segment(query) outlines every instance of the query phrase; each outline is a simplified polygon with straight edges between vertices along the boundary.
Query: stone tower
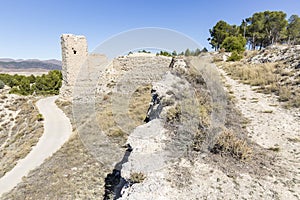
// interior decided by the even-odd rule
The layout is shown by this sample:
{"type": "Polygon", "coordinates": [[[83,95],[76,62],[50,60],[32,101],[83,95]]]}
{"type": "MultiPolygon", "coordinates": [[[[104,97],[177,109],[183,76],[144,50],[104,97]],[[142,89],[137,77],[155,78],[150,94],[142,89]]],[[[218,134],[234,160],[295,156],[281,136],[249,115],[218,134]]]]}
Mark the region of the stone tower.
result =
{"type": "Polygon", "coordinates": [[[67,99],[73,98],[72,97],[72,91],[76,81],[79,72],[81,67],[84,63],[86,60],[88,56],[88,52],[87,41],[85,37],[83,36],[79,36],[71,34],[63,34],[61,37],[62,59],[62,75],[63,77],[62,86],[60,90],[60,94],[62,98],[67,99]]]}

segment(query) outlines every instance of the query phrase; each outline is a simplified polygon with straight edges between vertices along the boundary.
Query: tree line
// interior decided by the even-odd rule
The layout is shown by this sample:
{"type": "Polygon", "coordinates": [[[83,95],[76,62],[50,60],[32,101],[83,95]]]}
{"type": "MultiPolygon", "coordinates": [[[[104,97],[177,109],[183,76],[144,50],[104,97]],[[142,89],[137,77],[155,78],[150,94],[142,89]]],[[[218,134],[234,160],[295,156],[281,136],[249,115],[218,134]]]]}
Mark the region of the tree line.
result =
{"type": "MultiPolygon", "coordinates": [[[[171,52],[165,51],[160,51],[156,53],[156,56],[160,56],[159,55],[171,57],[178,56],[197,56],[201,54],[202,53],[208,52],[208,51],[205,47],[201,50],[198,48],[194,49],[196,50],[190,50],[188,47],[186,50],[179,53],[178,54],[176,50],[175,50],[171,52]]],[[[139,50],[138,53],[151,53],[151,51],[147,51],[143,49],[144,50],[139,50]]],[[[134,53],[130,51],[128,54],[129,55],[133,54],[134,53]]]]}
{"type": "Polygon", "coordinates": [[[204,47],[201,51],[199,48],[194,49],[196,50],[190,50],[188,47],[183,53],[183,51],[179,53],[175,52],[177,51],[175,49],[172,53],[165,51],[161,51],[157,53],[156,54],[156,55],[160,55],[172,57],[177,56],[197,56],[204,52],[204,53],[209,51],[204,47]]]}
{"type": "Polygon", "coordinates": [[[233,51],[242,52],[245,48],[247,43],[250,49],[261,49],[273,44],[277,43],[286,44],[291,44],[293,45],[300,44],[300,19],[298,15],[294,15],[290,16],[288,20],[285,12],[279,11],[265,11],[255,13],[250,17],[243,19],[240,25],[231,25],[226,22],[222,20],[218,21],[215,26],[211,29],[209,29],[210,36],[209,41],[211,46],[216,50],[223,48],[227,51],[231,52],[233,51]]]}
{"type": "Polygon", "coordinates": [[[0,74],[0,82],[3,87],[2,88],[6,85],[10,87],[10,93],[12,93],[22,95],[30,95],[34,94],[39,95],[55,95],[59,94],[59,90],[62,84],[62,75],[60,71],[58,70],[52,70],[54,71],[49,71],[48,74],[44,74],[41,76],[35,76],[33,75],[27,76],[15,74],[15,75],[4,74],[0,74]]]}

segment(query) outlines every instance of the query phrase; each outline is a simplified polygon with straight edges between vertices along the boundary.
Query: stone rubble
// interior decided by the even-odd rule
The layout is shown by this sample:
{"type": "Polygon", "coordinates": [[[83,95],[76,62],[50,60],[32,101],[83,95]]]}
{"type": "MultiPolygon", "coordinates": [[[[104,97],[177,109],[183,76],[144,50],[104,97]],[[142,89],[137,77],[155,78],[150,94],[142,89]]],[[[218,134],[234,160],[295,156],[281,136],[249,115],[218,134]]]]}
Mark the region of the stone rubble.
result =
{"type": "Polygon", "coordinates": [[[255,64],[256,63],[272,63],[282,61],[287,64],[292,68],[300,68],[300,45],[291,46],[285,45],[275,45],[268,47],[259,52],[256,56],[254,56],[247,61],[255,64]]]}

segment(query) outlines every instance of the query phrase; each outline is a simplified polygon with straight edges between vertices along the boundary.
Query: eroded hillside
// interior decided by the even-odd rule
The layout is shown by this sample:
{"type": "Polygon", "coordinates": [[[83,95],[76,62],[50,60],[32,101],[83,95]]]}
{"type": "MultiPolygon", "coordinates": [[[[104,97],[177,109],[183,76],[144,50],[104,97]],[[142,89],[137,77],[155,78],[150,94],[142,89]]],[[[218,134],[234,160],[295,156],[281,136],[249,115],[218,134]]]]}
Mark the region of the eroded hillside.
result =
{"type": "MultiPolygon", "coordinates": [[[[264,80],[268,80],[265,75],[258,76],[261,71],[266,72],[264,64],[257,65],[259,69],[254,68],[255,76],[250,76],[252,71],[250,62],[258,61],[260,53],[239,63],[221,62],[222,55],[217,55],[213,59],[209,54],[193,57],[171,59],[163,56],[118,57],[103,73],[98,83],[94,114],[86,117],[84,102],[80,111],[83,117],[76,117],[81,120],[79,124],[72,114],[72,103],[65,101],[56,102],[72,119],[74,135],[65,145],[42,165],[33,171],[15,188],[8,194],[4,195],[4,199],[80,199],[84,198],[107,199],[119,198],[124,199],[243,199],[277,199],[299,199],[299,152],[299,120],[293,111],[287,111],[279,102],[281,84],[278,91],[271,91],[275,96],[258,93],[266,91],[281,78],[286,76],[277,73],[275,65],[266,75],[277,76],[272,82],[257,80],[257,76],[264,80]],[[239,77],[235,72],[248,75],[242,82],[251,83],[253,77],[259,83],[251,87],[230,79],[239,77]],[[88,126],[91,120],[98,122],[98,127],[88,126]],[[212,61],[217,61],[218,68],[212,61]]],[[[297,78],[297,74],[291,82],[279,81],[290,89],[292,99],[296,99],[297,87],[293,87],[297,78]]],[[[275,63],[284,69],[299,70],[294,64],[282,63],[276,59],[275,63]]],[[[296,104],[284,104],[294,108],[296,104]]]]}
{"type": "Polygon", "coordinates": [[[43,132],[43,124],[41,120],[42,119],[35,105],[37,98],[28,97],[24,97],[12,94],[9,94],[7,89],[2,89],[0,97],[0,113],[1,117],[0,126],[0,153],[1,157],[0,162],[0,177],[1,177],[15,166],[18,160],[23,158],[30,152],[32,148],[38,141],[43,132]]]}

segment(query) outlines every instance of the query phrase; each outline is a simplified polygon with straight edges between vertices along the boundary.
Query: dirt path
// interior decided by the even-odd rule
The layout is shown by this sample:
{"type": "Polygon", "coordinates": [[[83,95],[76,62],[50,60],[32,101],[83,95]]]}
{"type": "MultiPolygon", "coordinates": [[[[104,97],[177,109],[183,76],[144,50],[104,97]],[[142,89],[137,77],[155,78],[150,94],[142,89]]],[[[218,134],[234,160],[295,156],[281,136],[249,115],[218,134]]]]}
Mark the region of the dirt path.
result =
{"type": "Polygon", "coordinates": [[[251,86],[240,83],[230,78],[220,66],[219,72],[224,76],[225,84],[229,85],[229,89],[236,99],[236,105],[245,117],[249,119],[249,124],[246,125],[249,133],[249,137],[251,140],[265,148],[272,150],[276,152],[278,165],[285,173],[285,177],[273,177],[275,181],[279,182],[279,185],[283,185],[280,191],[275,191],[282,194],[281,197],[287,195],[287,193],[292,193],[294,197],[300,198],[299,194],[300,188],[300,117],[293,111],[282,108],[274,95],[268,95],[255,92],[251,86]]]}
{"type": "MultiPolygon", "coordinates": [[[[264,148],[266,152],[270,150],[270,157],[265,156],[274,166],[261,166],[265,172],[260,175],[255,175],[247,172],[247,166],[245,166],[245,171],[241,171],[236,177],[232,177],[212,164],[204,162],[200,158],[193,161],[194,163],[191,168],[188,161],[183,160],[168,172],[177,178],[173,182],[178,182],[178,177],[183,177],[180,171],[189,172],[188,180],[191,180],[188,188],[180,187],[179,193],[171,192],[176,194],[173,199],[186,199],[188,194],[189,199],[290,199],[300,199],[300,122],[299,114],[294,110],[286,110],[281,107],[274,96],[257,93],[248,85],[241,84],[237,81],[231,79],[222,69],[222,67],[215,69],[219,72],[213,72],[216,66],[211,62],[212,58],[208,56],[191,59],[190,63],[199,70],[204,69],[208,72],[211,70],[210,76],[206,81],[211,82],[217,87],[219,83],[215,82],[221,73],[224,77],[224,86],[228,86],[230,95],[234,96],[236,102],[236,106],[249,121],[246,125],[249,139],[264,148]]],[[[223,98],[219,94],[219,90],[216,90],[216,98],[223,98]]],[[[223,118],[218,116],[217,120],[221,123],[223,118]]]]}
{"type": "Polygon", "coordinates": [[[24,159],[20,160],[16,166],[9,172],[4,175],[0,180],[0,196],[4,193],[10,191],[14,187],[20,182],[22,181],[22,177],[27,175],[29,171],[42,164],[44,160],[50,156],[55,152],[67,141],[70,136],[72,132],[72,128],[69,120],[61,110],[57,106],[54,101],[59,97],[53,96],[42,99],[37,102],[37,106],[40,112],[43,116],[45,118],[44,123],[44,133],[40,139],[36,146],[33,147],[31,151],[24,159]]]}

